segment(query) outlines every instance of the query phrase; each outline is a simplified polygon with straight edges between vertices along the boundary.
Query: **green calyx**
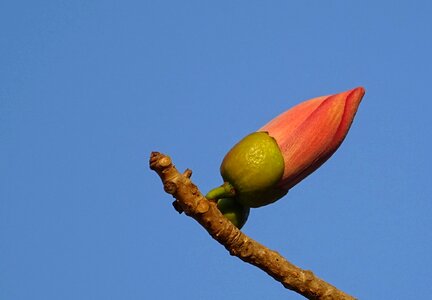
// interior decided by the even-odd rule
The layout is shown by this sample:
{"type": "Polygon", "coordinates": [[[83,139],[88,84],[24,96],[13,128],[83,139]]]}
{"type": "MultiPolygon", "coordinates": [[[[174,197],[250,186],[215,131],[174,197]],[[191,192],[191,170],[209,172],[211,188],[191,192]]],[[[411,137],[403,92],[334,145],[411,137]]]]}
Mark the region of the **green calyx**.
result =
{"type": "Polygon", "coordinates": [[[245,137],[232,148],[226,155],[221,165],[220,170],[222,176],[225,182],[223,186],[225,190],[230,186],[232,195],[224,194],[217,198],[233,197],[242,205],[248,207],[260,207],[272,203],[285,195],[288,192],[277,187],[278,183],[282,177],[284,170],[284,159],[277,143],[267,132],[255,132],[245,137]]]}
{"type": "Polygon", "coordinates": [[[256,132],[247,136],[235,145],[226,155],[221,165],[220,170],[224,183],[220,186],[207,193],[206,198],[217,201],[217,206],[223,215],[231,221],[234,225],[240,229],[248,219],[250,208],[259,207],[272,203],[285,195],[288,191],[277,187],[284,173],[284,159],[277,143],[267,132],[256,132]]]}

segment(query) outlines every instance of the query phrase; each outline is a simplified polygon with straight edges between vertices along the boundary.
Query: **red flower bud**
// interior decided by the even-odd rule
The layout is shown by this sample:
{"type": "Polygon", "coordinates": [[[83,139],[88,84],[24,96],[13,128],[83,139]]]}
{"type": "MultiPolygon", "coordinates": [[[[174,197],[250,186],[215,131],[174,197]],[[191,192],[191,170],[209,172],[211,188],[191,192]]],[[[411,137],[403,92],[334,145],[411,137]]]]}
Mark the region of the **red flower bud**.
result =
{"type": "Polygon", "coordinates": [[[278,185],[282,189],[288,190],[310,174],[323,164],[338,148],[344,139],[349,129],[365,91],[361,86],[354,89],[334,95],[319,97],[303,102],[278,116],[263,127],[258,131],[264,131],[274,138],[279,146],[284,159],[284,173],[278,185]]]}

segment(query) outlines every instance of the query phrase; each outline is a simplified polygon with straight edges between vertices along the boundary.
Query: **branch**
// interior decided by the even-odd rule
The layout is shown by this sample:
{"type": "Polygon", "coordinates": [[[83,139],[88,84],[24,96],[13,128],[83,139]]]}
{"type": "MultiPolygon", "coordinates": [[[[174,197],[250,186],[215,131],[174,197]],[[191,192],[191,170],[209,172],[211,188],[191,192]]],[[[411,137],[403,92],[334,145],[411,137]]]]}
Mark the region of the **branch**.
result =
{"type": "Polygon", "coordinates": [[[157,152],[152,152],[150,159],[150,168],[158,173],[164,186],[164,190],[176,199],[173,204],[175,209],[179,212],[183,212],[197,221],[207,230],[210,235],[227,249],[231,255],[236,256],[245,262],[249,263],[261,269],[278,281],[286,288],[294,291],[309,299],[356,299],[340,290],[317,277],[310,271],[301,269],[289,262],[276,251],[271,250],[250,238],[238,229],[227,219],[221,214],[217,207],[215,202],[207,200],[190,180],[192,172],[187,169],[183,174],[179,173],[168,156],[157,152]]]}

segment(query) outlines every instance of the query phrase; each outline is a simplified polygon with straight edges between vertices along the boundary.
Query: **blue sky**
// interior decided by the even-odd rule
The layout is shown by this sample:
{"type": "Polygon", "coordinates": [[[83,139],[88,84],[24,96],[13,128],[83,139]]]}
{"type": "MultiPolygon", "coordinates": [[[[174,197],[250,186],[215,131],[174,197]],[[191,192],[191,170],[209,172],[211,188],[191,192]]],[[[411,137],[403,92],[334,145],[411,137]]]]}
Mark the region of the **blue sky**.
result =
{"type": "Polygon", "coordinates": [[[194,181],[204,193],[221,182],[218,170],[223,157],[233,144],[291,106],[309,98],[343,91],[361,85],[368,90],[351,129],[339,151],[322,167],[275,204],[253,210],[243,232],[280,253],[299,267],[312,270],[320,277],[361,299],[417,299],[432,294],[432,214],[430,169],[432,38],[432,6],[429,1],[109,1],[1,1],[0,11],[0,298],[8,300],[33,299],[285,299],[301,299],[259,270],[231,256],[192,219],[176,213],[156,174],[147,168],[150,151],[169,153],[179,169],[192,168],[194,181]]]}

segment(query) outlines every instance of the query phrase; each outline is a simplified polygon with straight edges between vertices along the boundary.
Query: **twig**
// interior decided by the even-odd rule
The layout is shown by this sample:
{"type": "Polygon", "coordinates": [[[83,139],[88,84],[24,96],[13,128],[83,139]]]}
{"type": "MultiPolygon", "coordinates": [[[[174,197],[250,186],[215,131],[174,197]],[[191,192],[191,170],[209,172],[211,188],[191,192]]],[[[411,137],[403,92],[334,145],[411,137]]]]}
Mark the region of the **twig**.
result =
{"type": "Polygon", "coordinates": [[[179,213],[183,212],[197,221],[207,230],[210,235],[227,249],[231,255],[236,256],[244,261],[260,268],[276,280],[282,283],[283,286],[300,294],[309,299],[356,299],[317,277],[310,271],[301,269],[289,262],[277,252],[269,249],[250,238],[238,229],[227,219],[220,212],[215,203],[206,199],[195,185],[189,179],[192,173],[189,169],[182,174],[177,170],[168,156],[157,152],[152,152],[150,159],[150,168],[158,173],[164,186],[165,191],[170,194],[176,199],[173,204],[175,208],[179,213]]]}

